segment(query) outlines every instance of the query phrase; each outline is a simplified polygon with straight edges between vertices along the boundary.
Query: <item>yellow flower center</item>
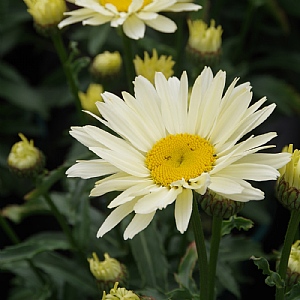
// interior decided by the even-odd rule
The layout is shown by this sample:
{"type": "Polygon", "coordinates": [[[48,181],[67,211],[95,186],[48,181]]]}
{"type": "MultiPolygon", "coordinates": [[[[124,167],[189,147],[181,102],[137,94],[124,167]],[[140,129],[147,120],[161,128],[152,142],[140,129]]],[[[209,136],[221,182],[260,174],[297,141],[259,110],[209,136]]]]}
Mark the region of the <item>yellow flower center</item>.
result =
{"type": "Polygon", "coordinates": [[[214,147],[205,139],[197,135],[194,135],[185,133],[183,134],[170,135],[158,141],[148,153],[147,153],[145,162],[148,169],[150,170],[152,178],[156,184],[168,187],[172,182],[183,179],[188,180],[199,176],[204,172],[210,171],[213,167],[216,157],[214,147]]]}
{"type": "MultiPolygon", "coordinates": [[[[129,7],[132,2],[132,0],[100,0],[100,4],[104,6],[107,4],[112,4],[116,7],[119,12],[127,12],[129,7]]],[[[151,0],[144,0],[143,7],[151,3],[153,1],[151,0]]]]}

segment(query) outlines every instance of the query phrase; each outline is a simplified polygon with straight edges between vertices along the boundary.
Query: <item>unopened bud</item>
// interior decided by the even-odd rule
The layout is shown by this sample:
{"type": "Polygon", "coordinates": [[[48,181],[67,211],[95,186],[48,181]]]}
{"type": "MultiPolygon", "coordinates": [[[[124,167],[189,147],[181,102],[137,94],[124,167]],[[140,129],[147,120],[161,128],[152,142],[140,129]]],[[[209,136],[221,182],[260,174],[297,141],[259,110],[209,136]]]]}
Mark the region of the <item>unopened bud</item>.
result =
{"type": "Polygon", "coordinates": [[[34,146],[33,140],[28,141],[24,135],[20,133],[19,135],[22,141],[15,143],[12,147],[8,157],[8,165],[10,170],[14,173],[20,177],[34,177],[40,173],[43,169],[45,164],[45,158],[43,154],[39,149],[34,146]]]}
{"type": "Polygon", "coordinates": [[[244,202],[236,201],[229,199],[217,194],[211,190],[207,190],[207,191],[199,200],[201,208],[209,215],[211,216],[215,216],[220,217],[224,219],[227,219],[232,216],[238,213],[244,206],[244,202]]]}

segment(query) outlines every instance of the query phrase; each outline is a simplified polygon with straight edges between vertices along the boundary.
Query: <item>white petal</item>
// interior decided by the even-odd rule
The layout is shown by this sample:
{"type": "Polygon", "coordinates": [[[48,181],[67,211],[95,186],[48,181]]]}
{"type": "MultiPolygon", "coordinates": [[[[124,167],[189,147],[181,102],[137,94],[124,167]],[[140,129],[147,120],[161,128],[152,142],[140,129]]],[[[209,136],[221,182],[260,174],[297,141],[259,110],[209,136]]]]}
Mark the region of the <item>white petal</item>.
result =
{"type": "Polygon", "coordinates": [[[237,194],[242,193],[243,188],[236,180],[223,177],[211,176],[211,183],[209,186],[209,188],[217,193],[230,194],[237,194]]]}
{"type": "Polygon", "coordinates": [[[144,37],[145,31],[145,23],[138,18],[137,18],[134,14],[129,17],[126,20],[123,24],[123,29],[125,34],[130,38],[136,40],[144,37]]]}
{"type": "Polygon", "coordinates": [[[229,194],[225,194],[221,192],[217,193],[227,198],[231,199],[235,201],[246,202],[253,200],[260,200],[264,199],[264,193],[260,190],[251,186],[249,183],[243,180],[234,179],[243,187],[242,193],[233,194],[235,193],[229,194]]]}
{"type": "Polygon", "coordinates": [[[280,174],[277,170],[270,166],[262,164],[256,163],[237,163],[228,166],[224,169],[219,172],[218,171],[218,176],[226,176],[235,177],[247,180],[259,181],[276,180],[280,174]]]}
{"type": "Polygon", "coordinates": [[[144,229],[149,225],[153,218],[155,214],[155,210],[154,212],[147,214],[136,214],[130,223],[127,227],[124,233],[124,240],[128,239],[132,239],[135,235],[144,229]]]}
{"type": "Polygon", "coordinates": [[[145,24],[150,27],[158,31],[166,33],[172,33],[176,31],[177,27],[176,23],[170,19],[166,17],[161,15],[156,15],[158,16],[154,19],[150,19],[144,20],[145,24]]]}
{"type": "Polygon", "coordinates": [[[177,229],[183,234],[186,230],[188,226],[192,211],[192,207],[193,195],[192,191],[188,189],[183,189],[182,192],[177,197],[175,204],[175,217],[177,229]]]}
{"type": "Polygon", "coordinates": [[[91,191],[90,196],[100,196],[112,191],[123,191],[134,185],[144,182],[145,184],[147,181],[150,186],[152,182],[152,181],[148,179],[141,178],[129,175],[125,173],[121,173],[114,174],[101,180],[97,182],[96,182],[95,186],[91,191]]]}
{"type": "Polygon", "coordinates": [[[82,24],[85,25],[89,25],[96,26],[101,25],[110,21],[111,21],[112,17],[111,16],[107,16],[101,15],[98,14],[84,20],[83,20],[82,24]]]}
{"type": "Polygon", "coordinates": [[[226,73],[222,71],[219,71],[214,78],[204,95],[205,100],[203,110],[201,117],[201,124],[198,133],[200,136],[206,138],[210,136],[214,124],[219,112],[223,91],[225,84],[226,73]]]}
{"type": "Polygon", "coordinates": [[[66,172],[69,178],[70,177],[80,177],[85,179],[102,176],[118,172],[120,170],[119,169],[107,162],[102,160],[96,159],[98,160],[81,161],[77,161],[77,163],[70,167],[66,172]]]}
{"type": "Polygon", "coordinates": [[[121,155],[120,154],[119,152],[111,151],[112,150],[107,150],[97,147],[90,147],[89,149],[92,151],[100,157],[107,161],[111,164],[115,166],[116,168],[134,176],[143,177],[148,177],[150,172],[145,166],[143,161],[138,159],[137,157],[133,155],[128,152],[121,155]]]}
{"type": "Polygon", "coordinates": [[[202,8],[201,6],[196,4],[190,3],[182,3],[178,2],[176,3],[170,7],[164,10],[167,11],[179,12],[182,11],[196,11],[202,8]]]}
{"type": "Polygon", "coordinates": [[[198,133],[200,126],[203,113],[204,115],[205,100],[204,95],[208,87],[211,83],[213,79],[213,75],[210,68],[205,67],[201,74],[197,78],[192,88],[188,113],[188,120],[187,131],[192,134],[198,133]]]}
{"type": "Polygon", "coordinates": [[[140,182],[130,187],[123,192],[114,199],[108,206],[108,208],[112,208],[118,206],[119,206],[133,199],[138,196],[144,195],[150,193],[150,191],[153,186],[148,183],[150,182],[140,182]]]}
{"type": "Polygon", "coordinates": [[[250,155],[245,156],[236,162],[237,163],[251,163],[262,164],[270,166],[276,169],[278,169],[285,165],[290,161],[291,155],[290,153],[254,153],[250,155]]]}
{"type": "Polygon", "coordinates": [[[104,222],[99,229],[97,233],[97,238],[102,237],[102,236],[113,228],[120,222],[128,215],[133,211],[133,208],[135,204],[135,200],[130,202],[126,203],[118,207],[110,213],[110,215],[106,218],[104,222]]]}
{"type": "Polygon", "coordinates": [[[174,189],[170,189],[163,187],[162,187],[155,191],[139,199],[134,208],[135,213],[145,214],[164,208],[168,205],[174,202],[178,194],[178,189],[172,188],[174,189]]]}

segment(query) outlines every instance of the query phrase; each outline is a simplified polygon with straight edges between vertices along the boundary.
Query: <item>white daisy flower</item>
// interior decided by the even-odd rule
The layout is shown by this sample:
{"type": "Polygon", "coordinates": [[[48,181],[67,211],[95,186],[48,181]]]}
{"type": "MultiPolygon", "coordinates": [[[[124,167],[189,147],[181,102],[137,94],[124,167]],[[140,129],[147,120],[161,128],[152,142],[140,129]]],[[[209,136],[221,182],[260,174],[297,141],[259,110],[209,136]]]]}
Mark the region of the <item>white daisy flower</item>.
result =
{"type": "Polygon", "coordinates": [[[183,73],[180,79],[172,77],[167,80],[162,73],[156,73],[155,86],[142,76],[137,76],[134,82],[135,97],[126,92],[122,93],[122,99],[111,93],[106,92],[102,95],[104,102],[96,103],[102,117],[92,115],[118,135],[113,135],[95,126],[73,127],[70,134],[96,154],[100,159],[78,162],[67,170],[68,177],[89,178],[110,175],[96,183],[91,192],[91,196],[100,196],[111,191],[122,191],[107,207],[114,209],[99,229],[97,236],[101,237],[113,228],[124,218],[131,213],[135,214],[124,233],[124,239],[131,238],[148,226],[158,209],[162,209],[175,202],[175,217],[177,229],[182,233],[187,230],[192,210],[193,191],[202,195],[209,189],[220,195],[233,200],[244,202],[264,199],[264,193],[250,184],[246,180],[257,181],[275,180],[279,175],[278,169],[290,160],[290,153],[256,153],[260,151],[274,146],[264,145],[276,136],[275,131],[256,136],[252,135],[241,141],[241,138],[266,120],[275,108],[273,104],[260,108],[267,99],[264,97],[249,107],[252,97],[250,84],[246,83],[236,86],[238,79],[234,80],[227,90],[223,94],[226,73],[220,70],[214,78],[211,68],[205,68],[194,84],[189,98],[187,73],[183,73]]]}
{"type": "Polygon", "coordinates": [[[111,27],[115,27],[122,26],[125,34],[132,39],[139,39],[144,37],[146,25],[158,31],[166,33],[173,33],[177,27],[173,21],[166,17],[159,14],[159,12],[169,11],[167,12],[196,11],[202,7],[195,4],[188,0],[104,0],[67,0],[82,8],[64,13],[69,17],[59,23],[58,27],[60,28],[75,23],[80,22],[84,25],[90,25],[95,26],[110,22],[111,27]]]}

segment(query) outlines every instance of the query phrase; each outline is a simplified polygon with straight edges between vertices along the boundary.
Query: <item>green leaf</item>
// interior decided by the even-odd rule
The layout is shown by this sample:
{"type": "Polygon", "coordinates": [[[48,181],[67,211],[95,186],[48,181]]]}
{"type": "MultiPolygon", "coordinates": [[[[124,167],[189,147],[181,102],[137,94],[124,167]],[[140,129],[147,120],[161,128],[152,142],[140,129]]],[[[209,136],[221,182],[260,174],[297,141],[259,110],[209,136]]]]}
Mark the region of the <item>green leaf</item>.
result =
{"type": "Polygon", "coordinates": [[[199,299],[199,295],[197,294],[192,294],[188,289],[182,288],[180,289],[176,289],[172,291],[167,294],[168,295],[168,299],[177,300],[195,300],[199,299]]]}
{"type": "Polygon", "coordinates": [[[236,228],[239,230],[243,230],[247,231],[253,227],[253,221],[249,219],[244,218],[242,217],[232,216],[227,220],[223,220],[221,234],[223,235],[221,236],[228,234],[235,228],[236,228]]]}
{"type": "Polygon", "coordinates": [[[32,259],[36,255],[41,252],[54,250],[58,249],[63,250],[70,249],[70,246],[64,235],[60,233],[45,232],[45,233],[38,234],[33,236],[27,240],[23,242],[16,245],[6,247],[4,250],[0,251],[0,267],[5,264],[22,260],[27,259],[32,259]]]}
{"type": "Polygon", "coordinates": [[[254,94],[259,97],[267,96],[268,100],[277,104],[278,108],[285,114],[289,116],[293,115],[295,112],[300,114],[300,96],[292,86],[281,80],[269,75],[260,75],[252,78],[251,82],[253,86],[254,94]]]}
{"type": "Polygon", "coordinates": [[[149,287],[156,288],[160,287],[162,290],[166,290],[167,282],[167,274],[168,266],[167,262],[162,245],[161,239],[157,230],[154,226],[152,222],[147,228],[135,236],[129,243],[141,277],[142,285],[149,287]]]}
{"type": "Polygon", "coordinates": [[[300,300],[300,283],[296,283],[298,284],[295,284],[285,297],[285,300],[300,300]]]}
{"type": "Polygon", "coordinates": [[[99,292],[95,281],[89,270],[88,263],[86,260],[86,265],[82,265],[77,261],[71,258],[67,258],[57,253],[45,253],[40,254],[34,258],[34,264],[48,274],[56,285],[63,287],[67,283],[71,285],[76,290],[78,295],[76,299],[88,299],[85,297],[79,296],[83,294],[94,297],[99,296],[99,292]]]}
{"type": "Polygon", "coordinates": [[[275,272],[270,270],[268,261],[265,258],[261,257],[257,258],[253,256],[251,258],[254,262],[257,267],[262,270],[264,275],[268,275],[265,280],[265,283],[270,286],[275,286],[279,288],[283,288],[285,285],[284,279],[283,281],[280,276],[277,272],[275,272]]]}
{"type": "Polygon", "coordinates": [[[196,291],[196,285],[192,277],[192,274],[196,263],[198,258],[197,252],[196,248],[195,243],[192,243],[188,248],[179,265],[178,273],[174,275],[176,280],[179,284],[181,288],[182,287],[186,288],[191,291],[196,291]]]}
{"type": "Polygon", "coordinates": [[[217,277],[220,282],[224,288],[229,291],[239,299],[240,299],[240,293],[239,286],[232,270],[232,269],[229,264],[225,263],[219,261],[217,267],[217,277]]]}
{"type": "Polygon", "coordinates": [[[43,300],[50,299],[52,293],[51,289],[48,285],[44,285],[39,288],[30,288],[22,286],[15,288],[11,289],[10,294],[7,300],[29,300],[27,299],[43,300]]]}

